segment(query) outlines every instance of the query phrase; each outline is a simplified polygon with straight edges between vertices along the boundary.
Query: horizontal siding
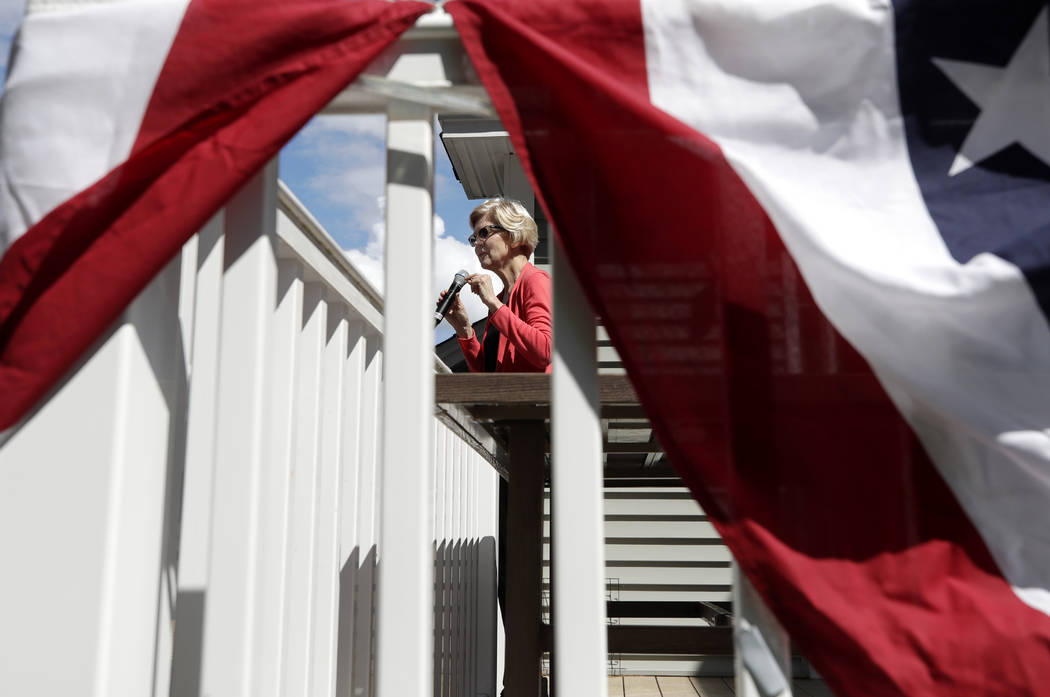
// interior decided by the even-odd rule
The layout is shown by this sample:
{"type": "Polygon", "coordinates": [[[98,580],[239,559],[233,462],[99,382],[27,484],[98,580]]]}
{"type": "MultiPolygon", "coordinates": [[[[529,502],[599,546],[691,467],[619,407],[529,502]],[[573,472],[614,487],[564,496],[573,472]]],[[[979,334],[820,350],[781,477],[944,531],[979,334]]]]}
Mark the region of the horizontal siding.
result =
{"type": "MultiPolygon", "coordinates": [[[[630,520],[616,519],[612,520],[606,519],[604,527],[606,538],[628,540],[641,538],[648,540],[682,540],[694,546],[702,541],[711,541],[722,543],[712,524],[705,521],[684,521],[671,518],[667,519],[653,516],[651,517],[640,517],[630,520]]],[[[549,521],[545,520],[543,529],[544,537],[549,536],[549,521]]]]}
{"type": "MultiPolygon", "coordinates": [[[[606,489],[604,496],[604,512],[607,518],[612,515],[658,516],[677,515],[704,516],[704,512],[688,491],[683,488],[633,488],[624,488],[606,489]]],[[[544,514],[549,515],[549,499],[544,500],[544,514]]]]}
{"type": "MultiPolygon", "coordinates": [[[[727,602],[731,600],[731,554],[698,504],[685,488],[607,488],[604,496],[607,599],[622,601],[688,601],[727,602]]],[[[611,654],[609,674],[682,675],[730,675],[733,661],[725,657],[681,656],[650,656],[611,654]]],[[[696,618],[610,618],[610,623],[626,625],[705,626],[707,621],[696,618]]],[[[549,545],[544,543],[544,592],[549,591],[549,545]]],[[[549,499],[545,504],[544,541],[549,542],[549,499]]]]}
{"type": "MultiPolygon", "coordinates": [[[[668,590],[664,589],[659,591],[623,589],[615,590],[611,594],[615,600],[628,601],[644,601],[651,600],[674,601],[684,601],[729,602],[731,598],[731,589],[727,586],[723,586],[724,590],[668,590]]],[[[654,621],[650,624],[661,624],[661,622],[654,621]]]]}
{"type": "MultiPolygon", "coordinates": [[[[716,544],[704,545],[646,544],[644,540],[637,540],[638,544],[605,544],[605,554],[607,563],[614,561],[637,561],[641,562],[650,561],[723,561],[728,563],[732,558],[726,546],[716,544]]],[[[548,559],[549,549],[545,543],[544,548],[544,557],[548,559]]]]}
{"type": "Polygon", "coordinates": [[[665,588],[684,588],[692,586],[710,586],[715,585],[728,588],[731,583],[731,571],[728,565],[721,568],[669,568],[637,567],[616,567],[606,564],[606,578],[614,579],[623,587],[650,587],[654,590],[665,588]]]}

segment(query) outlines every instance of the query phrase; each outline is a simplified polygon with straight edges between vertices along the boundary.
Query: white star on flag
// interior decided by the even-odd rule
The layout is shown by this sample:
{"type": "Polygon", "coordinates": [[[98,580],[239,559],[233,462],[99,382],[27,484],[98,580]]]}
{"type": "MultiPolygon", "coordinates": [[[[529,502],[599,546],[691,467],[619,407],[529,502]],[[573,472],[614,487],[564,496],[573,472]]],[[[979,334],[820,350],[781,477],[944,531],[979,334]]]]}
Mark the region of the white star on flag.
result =
{"type": "Polygon", "coordinates": [[[1048,38],[1048,10],[1043,8],[1005,68],[933,57],[932,62],[971,100],[981,108],[981,112],[968,134],[949,171],[949,176],[956,175],[1016,142],[1050,166],[1050,42],[1048,38]]]}

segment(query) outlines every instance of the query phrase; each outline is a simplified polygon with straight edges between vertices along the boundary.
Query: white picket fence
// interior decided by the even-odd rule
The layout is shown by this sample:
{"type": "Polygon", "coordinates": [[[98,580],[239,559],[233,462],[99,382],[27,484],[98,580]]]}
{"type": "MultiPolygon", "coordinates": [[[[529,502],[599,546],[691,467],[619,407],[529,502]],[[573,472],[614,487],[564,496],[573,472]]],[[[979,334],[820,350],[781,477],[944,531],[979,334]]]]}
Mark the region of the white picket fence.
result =
{"type": "MultiPolygon", "coordinates": [[[[231,201],[132,304],[103,340],[29,419],[0,442],[0,694],[45,696],[360,696],[376,694],[377,575],[384,569],[380,532],[383,366],[383,313],[378,297],[304,208],[279,184],[272,164],[231,201]]],[[[434,423],[434,457],[409,466],[433,483],[434,564],[434,695],[494,696],[498,669],[495,572],[497,476],[489,463],[441,423],[434,423]]]]}

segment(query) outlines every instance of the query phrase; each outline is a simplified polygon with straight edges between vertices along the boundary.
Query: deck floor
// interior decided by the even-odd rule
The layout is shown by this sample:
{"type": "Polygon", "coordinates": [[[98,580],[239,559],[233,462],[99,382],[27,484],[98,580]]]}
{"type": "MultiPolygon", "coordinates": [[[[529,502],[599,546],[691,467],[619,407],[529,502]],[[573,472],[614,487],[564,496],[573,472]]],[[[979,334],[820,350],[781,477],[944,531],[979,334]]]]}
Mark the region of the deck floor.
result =
{"type": "MultiPolygon", "coordinates": [[[[633,676],[609,676],[609,697],[734,697],[733,678],[704,677],[633,676]]],[[[822,680],[796,679],[793,683],[793,692],[796,697],[834,697],[822,680]]]]}

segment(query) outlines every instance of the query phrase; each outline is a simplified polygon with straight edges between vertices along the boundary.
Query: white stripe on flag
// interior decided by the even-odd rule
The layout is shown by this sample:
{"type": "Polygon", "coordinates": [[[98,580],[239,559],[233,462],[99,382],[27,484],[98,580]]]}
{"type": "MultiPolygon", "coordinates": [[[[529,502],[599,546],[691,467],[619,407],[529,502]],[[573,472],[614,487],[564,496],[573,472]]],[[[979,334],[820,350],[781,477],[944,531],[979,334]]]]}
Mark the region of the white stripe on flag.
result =
{"type": "Polygon", "coordinates": [[[821,4],[743,0],[729,4],[714,0],[642,0],[651,99],[658,106],[713,139],[771,217],[825,315],[867,359],[989,547],[1004,576],[1024,602],[1050,615],[1050,538],[1045,531],[1050,494],[1050,329],[1019,269],[988,253],[961,265],[952,258],[929,215],[910,165],[898,102],[892,9],[888,3],[837,0],[821,4]]]}
{"type": "Polygon", "coordinates": [[[128,157],[149,100],[189,0],[80,1],[59,3],[30,2],[17,41],[0,113],[4,128],[0,132],[0,253],[31,226],[58,205],[95,182],[128,157]]]}

